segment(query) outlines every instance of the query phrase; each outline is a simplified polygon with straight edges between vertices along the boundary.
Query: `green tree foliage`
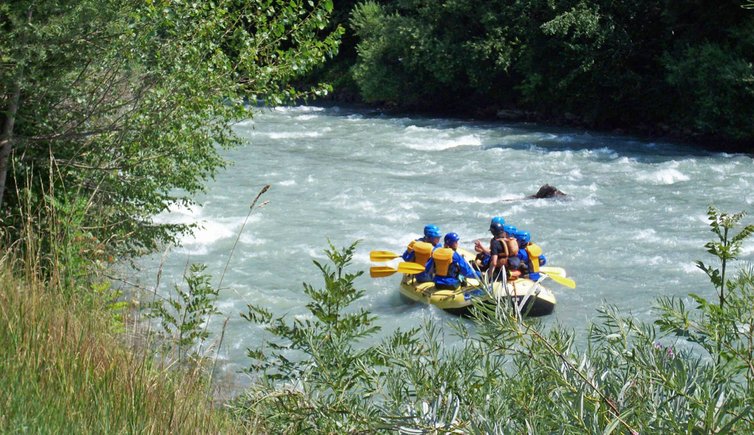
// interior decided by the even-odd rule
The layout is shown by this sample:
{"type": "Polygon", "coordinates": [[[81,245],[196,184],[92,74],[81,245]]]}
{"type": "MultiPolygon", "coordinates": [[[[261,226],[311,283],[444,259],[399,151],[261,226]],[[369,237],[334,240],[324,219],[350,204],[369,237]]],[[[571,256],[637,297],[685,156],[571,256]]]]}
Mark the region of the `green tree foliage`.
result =
{"type": "MultiPolygon", "coordinates": [[[[338,252],[331,248],[327,253],[335,268],[317,264],[325,279],[325,289],[315,291],[306,284],[310,314],[288,323],[283,317],[275,318],[261,307],[253,307],[246,318],[264,326],[274,337],[259,349],[248,350],[254,360],[251,371],[260,381],[230,407],[235,413],[264,432],[293,433],[309,430],[320,432],[453,433],[711,433],[747,432],[754,424],[751,411],[754,404],[754,312],[754,271],[745,268],[731,280],[720,270],[706,268],[715,289],[724,281],[728,292],[724,303],[718,305],[696,295],[697,309],[687,310],[682,299],[660,299],[657,324],[643,322],[610,306],[601,308],[584,341],[571,331],[521,318],[508,309],[481,308],[472,325],[458,322],[453,345],[444,345],[445,338],[437,326],[429,323],[420,328],[396,332],[380,343],[368,346],[360,340],[374,331],[372,315],[351,306],[364,292],[353,288],[353,275],[345,272],[353,252],[353,246],[338,252]]],[[[742,214],[726,215],[710,209],[711,228],[718,239],[705,246],[721,263],[721,267],[736,259],[741,243],[754,232],[751,224],[733,236],[742,214]]]]}
{"type": "Polygon", "coordinates": [[[405,0],[386,6],[369,1],[355,7],[350,23],[359,39],[357,48],[359,59],[352,72],[366,101],[380,101],[415,107],[433,107],[437,105],[462,104],[467,98],[473,103],[477,96],[491,92],[504,98],[506,93],[501,84],[506,84],[504,73],[510,65],[513,42],[507,38],[506,30],[497,26],[496,18],[492,13],[496,4],[452,1],[435,4],[411,0],[405,0]]]}
{"type": "Polygon", "coordinates": [[[20,0],[0,5],[0,59],[0,117],[2,121],[0,160],[0,182],[0,218],[7,227],[21,231],[20,192],[31,192],[35,222],[42,223],[51,217],[49,205],[42,201],[43,196],[63,191],[84,199],[82,227],[112,251],[129,254],[149,252],[161,242],[169,241],[187,227],[154,224],[151,217],[174,204],[191,204],[193,194],[202,189],[203,182],[225,164],[217,150],[237,144],[231,122],[252,116],[246,101],[262,100],[272,104],[328,91],[324,85],[302,91],[289,86],[292,81],[336,53],[340,29],[324,33],[332,1],[233,0],[216,2],[106,0],[59,0],[44,2],[20,0]]]}
{"type": "Polygon", "coordinates": [[[377,3],[370,0],[355,7],[350,24],[358,39],[354,77],[365,100],[426,109],[440,104],[454,111],[468,111],[469,107],[493,108],[518,107],[556,116],[571,113],[592,126],[610,127],[665,123],[702,135],[715,135],[733,140],[754,141],[751,119],[754,115],[754,35],[754,15],[742,8],[742,2],[728,1],[714,5],[704,2],[573,0],[529,0],[474,2],[463,0],[445,0],[431,4],[417,0],[388,0],[377,3]]]}

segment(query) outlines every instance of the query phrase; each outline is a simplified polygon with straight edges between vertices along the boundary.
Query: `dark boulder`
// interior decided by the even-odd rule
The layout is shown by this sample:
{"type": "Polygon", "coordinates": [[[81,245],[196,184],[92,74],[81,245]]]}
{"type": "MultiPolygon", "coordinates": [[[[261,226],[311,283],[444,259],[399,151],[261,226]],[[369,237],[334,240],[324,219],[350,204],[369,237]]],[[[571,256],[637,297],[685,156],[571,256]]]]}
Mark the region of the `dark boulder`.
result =
{"type": "Polygon", "coordinates": [[[564,192],[560,191],[557,187],[546,184],[541,186],[536,194],[527,196],[526,198],[531,199],[559,198],[563,198],[567,196],[564,192]]]}

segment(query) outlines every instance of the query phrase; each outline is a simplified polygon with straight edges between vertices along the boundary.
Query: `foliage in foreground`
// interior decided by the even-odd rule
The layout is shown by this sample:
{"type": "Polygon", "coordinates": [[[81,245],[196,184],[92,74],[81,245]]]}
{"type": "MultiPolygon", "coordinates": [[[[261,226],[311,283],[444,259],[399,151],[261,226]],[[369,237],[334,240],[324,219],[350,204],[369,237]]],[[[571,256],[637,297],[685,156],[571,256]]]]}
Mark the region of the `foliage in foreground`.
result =
{"type": "Polygon", "coordinates": [[[229,433],[240,429],[229,420],[227,414],[214,409],[207,395],[206,377],[202,371],[160,364],[159,360],[126,345],[125,340],[130,335],[117,330],[113,322],[114,308],[105,292],[98,296],[70,298],[70,290],[59,289],[54,283],[41,281],[33,277],[18,277],[17,269],[10,267],[13,251],[5,251],[0,259],[0,433],[179,433],[193,432],[214,433],[229,433]]]}
{"type": "Polygon", "coordinates": [[[374,316],[349,306],[364,293],[353,286],[356,274],[346,272],[356,246],[326,251],[333,266],[316,263],[325,278],[325,289],[317,290],[306,284],[311,316],[289,322],[258,307],[250,306],[246,319],[263,325],[271,335],[264,351],[249,350],[254,362],[250,371],[261,376],[257,386],[234,402],[234,413],[271,433],[383,431],[410,433],[462,431],[466,433],[597,433],[601,432],[704,433],[747,431],[752,427],[754,344],[754,269],[745,268],[731,280],[723,272],[737,256],[742,242],[754,231],[751,225],[732,235],[742,215],[726,215],[710,207],[711,228],[719,238],[706,246],[720,261],[720,268],[699,264],[712,278],[720,296],[719,305],[695,295],[696,310],[687,310],[683,299],[660,299],[657,327],[620,313],[613,307],[602,307],[588,332],[586,346],[577,346],[577,335],[558,327],[544,328],[535,320],[517,318],[510,310],[478,309],[473,328],[460,320],[454,329],[460,344],[443,346],[444,337],[432,323],[409,331],[398,331],[378,345],[362,345],[359,340],[375,332],[374,316]]]}

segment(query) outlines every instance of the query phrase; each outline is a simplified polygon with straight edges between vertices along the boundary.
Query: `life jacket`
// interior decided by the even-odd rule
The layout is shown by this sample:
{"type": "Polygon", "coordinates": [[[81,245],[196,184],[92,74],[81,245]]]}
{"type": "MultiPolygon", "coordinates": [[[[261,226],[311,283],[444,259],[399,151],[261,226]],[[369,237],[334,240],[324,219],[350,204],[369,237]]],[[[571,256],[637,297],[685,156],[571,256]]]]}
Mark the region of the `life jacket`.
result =
{"type": "Polygon", "coordinates": [[[517,256],[518,255],[519,247],[518,243],[515,238],[509,237],[510,238],[503,239],[506,246],[506,250],[508,251],[509,257],[517,256]]]}
{"type": "Polygon", "coordinates": [[[503,247],[505,252],[500,254],[499,257],[504,258],[506,258],[510,256],[510,251],[507,243],[506,238],[501,237],[499,238],[492,239],[501,242],[502,246],[503,247]]]}
{"type": "Polygon", "coordinates": [[[451,276],[451,272],[453,272],[450,267],[453,262],[453,257],[454,251],[450,248],[440,248],[432,252],[432,256],[434,263],[435,270],[435,274],[439,276],[451,276]]]}
{"type": "Polygon", "coordinates": [[[532,243],[528,243],[525,248],[528,254],[530,266],[529,273],[536,273],[540,271],[539,257],[542,255],[542,249],[537,245],[532,243]]]}
{"type": "Polygon", "coordinates": [[[421,265],[425,265],[431,256],[434,247],[431,243],[416,241],[413,244],[413,248],[415,255],[413,262],[421,265]]]}
{"type": "Polygon", "coordinates": [[[501,237],[500,238],[496,238],[493,240],[499,241],[504,249],[504,252],[498,255],[498,264],[494,267],[499,267],[502,265],[508,265],[508,258],[517,256],[518,252],[518,247],[517,242],[513,239],[501,237]],[[511,250],[515,248],[515,251],[511,250]]]}

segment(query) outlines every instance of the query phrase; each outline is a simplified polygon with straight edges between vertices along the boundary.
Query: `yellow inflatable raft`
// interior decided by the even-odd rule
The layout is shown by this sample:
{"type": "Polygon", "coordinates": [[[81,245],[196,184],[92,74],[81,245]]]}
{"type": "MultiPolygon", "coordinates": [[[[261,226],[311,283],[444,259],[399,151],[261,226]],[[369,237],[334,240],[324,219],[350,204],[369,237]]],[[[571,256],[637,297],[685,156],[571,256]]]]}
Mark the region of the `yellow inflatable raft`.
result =
{"type": "MultiPolygon", "coordinates": [[[[466,285],[454,290],[436,289],[433,282],[416,283],[413,275],[404,275],[399,287],[401,295],[414,301],[431,304],[454,314],[467,314],[475,302],[495,304],[504,300],[514,303],[520,308],[522,314],[530,316],[540,316],[549,314],[553,312],[556,302],[553,292],[538,282],[523,278],[508,281],[504,287],[502,282],[494,282],[485,284],[475,279],[467,279],[466,285]]],[[[464,257],[473,261],[473,254],[467,251],[459,249],[464,257]]]]}
{"type": "Polygon", "coordinates": [[[491,284],[491,289],[487,289],[476,279],[467,279],[467,285],[455,290],[437,290],[433,282],[416,283],[412,276],[406,275],[400,284],[400,294],[414,301],[431,304],[454,314],[468,314],[475,301],[494,304],[503,299],[516,303],[521,308],[521,312],[529,316],[540,316],[550,314],[554,309],[556,302],[554,294],[540,283],[527,279],[518,279],[507,282],[505,289],[502,282],[495,282],[491,284]]]}

